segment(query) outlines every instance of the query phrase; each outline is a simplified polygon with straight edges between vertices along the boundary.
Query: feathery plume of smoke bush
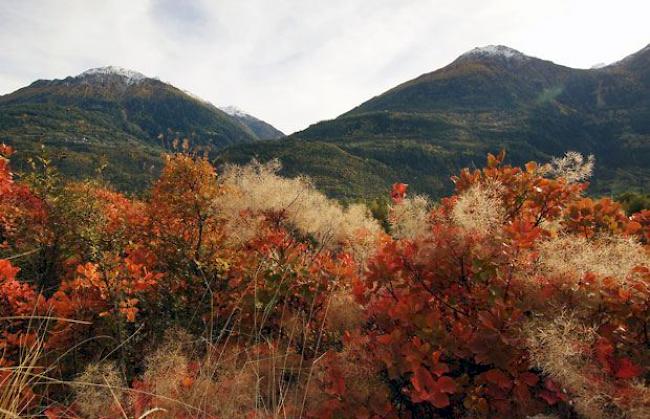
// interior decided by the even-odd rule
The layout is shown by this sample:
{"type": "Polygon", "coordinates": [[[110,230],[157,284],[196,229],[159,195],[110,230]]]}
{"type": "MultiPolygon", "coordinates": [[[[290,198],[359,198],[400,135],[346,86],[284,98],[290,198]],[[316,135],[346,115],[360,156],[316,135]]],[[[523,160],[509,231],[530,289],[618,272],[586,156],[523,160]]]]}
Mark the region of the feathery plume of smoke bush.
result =
{"type": "Polygon", "coordinates": [[[618,404],[623,401],[611,396],[616,393],[616,384],[599,368],[594,368],[592,347],[598,338],[597,329],[583,323],[566,311],[562,311],[553,319],[540,319],[529,322],[524,329],[528,345],[531,367],[540,369],[572,395],[573,406],[580,415],[587,418],[617,418],[621,417],[646,418],[650,412],[648,408],[650,397],[650,389],[641,382],[634,384],[635,397],[625,402],[624,409],[618,404]]]}
{"type": "Polygon", "coordinates": [[[264,164],[255,161],[245,166],[229,165],[219,179],[226,194],[217,202],[217,206],[228,222],[231,234],[244,239],[255,235],[255,218],[247,217],[245,221],[240,214],[246,213],[258,216],[271,213],[280,216],[282,220],[304,235],[313,237],[320,246],[327,249],[343,248],[351,252],[360,259],[367,258],[381,229],[364,205],[356,204],[345,208],[318,191],[306,177],[286,178],[277,175],[281,164],[277,160],[264,164]]]}
{"type": "Polygon", "coordinates": [[[503,186],[496,181],[491,181],[473,186],[461,194],[456,202],[451,215],[452,219],[455,224],[468,230],[487,234],[504,222],[505,212],[501,198],[503,186]]]}
{"type": "Polygon", "coordinates": [[[642,245],[630,238],[614,237],[602,237],[590,240],[582,237],[572,236],[559,236],[544,242],[540,243],[540,267],[543,272],[552,276],[575,277],[577,281],[589,271],[599,276],[617,278],[624,281],[635,266],[650,266],[650,261],[646,252],[642,245]]]}
{"type": "Polygon", "coordinates": [[[116,405],[116,401],[121,401],[125,399],[125,384],[118,368],[112,363],[107,362],[99,364],[91,364],[86,367],[83,373],[78,376],[72,383],[75,395],[75,406],[84,417],[91,418],[104,417],[107,413],[115,411],[116,405]]]}
{"type": "Polygon", "coordinates": [[[413,197],[405,198],[400,202],[393,205],[390,209],[389,221],[391,226],[391,233],[395,238],[402,239],[410,239],[424,235],[428,233],[431,227],[429,222],[432,205],[431,201],[425,196],[417,195],[413,197]]]}
{"type": "Polygon", "coordinates": [[[527,337],[531,366],[539,369],[574,395],[575,407],[578,412],[586,417],[593,418],[601,418],[608,417],[607,412],[611,401],[606,395],[596,393],[587,373],[591,362],[591,355],[589,349],[597,338],[596,330],[581,323],[568,314],[563,312],[553,320],[544,319],[530,322],[525,329],[527,337]]]}
{"type": "Polygon", "coordinates": [[[570,183],[582,181],[589,179],[592,174],[595,162],[595,158],[593,155],[589,155],[586,159],[582,154],[574,151],[568,151],[564,157],[554,157],[548,165],[543,166],[543,172],[548,175],[557,178],[561,177],[570,183]]]}

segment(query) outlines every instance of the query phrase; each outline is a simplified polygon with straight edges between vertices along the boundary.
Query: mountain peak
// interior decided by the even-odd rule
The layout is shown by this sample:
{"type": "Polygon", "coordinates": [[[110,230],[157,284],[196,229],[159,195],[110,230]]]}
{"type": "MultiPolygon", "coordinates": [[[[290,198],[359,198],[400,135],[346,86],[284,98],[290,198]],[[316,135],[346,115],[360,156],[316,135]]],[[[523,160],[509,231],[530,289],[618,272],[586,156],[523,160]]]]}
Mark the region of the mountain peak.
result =
{"type": "Polygon", "coordinates": [[[608,67],[612,67],[631,64],[640,59],[644,61],[644,56],[646,61],[649,55],[650,57],[650,43],[646,46],[638,51],[627,56],[620,60],[608,65],[608,67]]]}
{"type": "Polygon", "coordinates": [[[147,78],[145,75],[136,71],[115,66],[104,66],[106,67],[93,68],[85,71],[78,75],[77,77],[81,78],[97,76],[118,76],[124,79],[128,84],[132,84],[140,82],[147,78]]]}
{"type": "Polygon", "coordinates": [[[502,45],[489,45],[482,47],[477,47],[461,55],[461,57],[502,57],[508,59],[515,59],[519,60],[529,58],[528,56],[512,48],[502,45]]]}

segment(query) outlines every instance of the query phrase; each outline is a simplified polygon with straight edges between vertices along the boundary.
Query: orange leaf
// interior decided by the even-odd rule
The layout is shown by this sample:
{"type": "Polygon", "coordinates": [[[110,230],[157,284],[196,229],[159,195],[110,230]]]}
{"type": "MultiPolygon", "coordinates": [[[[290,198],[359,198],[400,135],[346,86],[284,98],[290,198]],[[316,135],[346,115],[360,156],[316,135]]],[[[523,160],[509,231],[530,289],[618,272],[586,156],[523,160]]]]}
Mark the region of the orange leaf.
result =
{"type": "Polygon", "coordinates": [[[525,164],[526,171],[529,173],[533,173],[536,169],[537,167],[537,163],[532,161],[525,164]]]}
{"type": "Polygon", "coordinates": [[[398,203],[402,201],[406,195],[408,185],[403,183],[394,183],[392,187],[391,193],[391,197],[394,203],[398,203]]]}
{"type": "Polygon", "coordinates": [[[181,380],[181,385],[185,388],[190,388],[192,385],[194,381],[192,377],[186,376],[181,380]]]}

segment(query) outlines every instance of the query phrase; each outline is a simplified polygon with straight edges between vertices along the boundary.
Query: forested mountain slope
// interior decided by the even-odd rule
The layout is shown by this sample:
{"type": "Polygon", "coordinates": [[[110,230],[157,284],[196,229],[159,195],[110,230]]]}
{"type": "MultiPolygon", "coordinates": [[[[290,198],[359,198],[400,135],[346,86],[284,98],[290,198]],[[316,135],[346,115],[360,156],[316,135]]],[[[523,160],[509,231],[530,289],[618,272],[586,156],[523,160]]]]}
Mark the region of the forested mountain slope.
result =
{"type": "Polygon", "coordinates": [[[507,149],[509,161],[517,165],[530,160],[544,161],[571,150],[594,155],[597,163],[590,192],[606,194],[629,190],[645,191],[650,183],[650,46],[614,64],[592,70],[574,69],[529,56],[505,46],[490,46],[471,50],[445,67],[402,84],[366,102],[335,119],[321,122],[279,141],[236,145],[221,153],[220,161],[245,162],[254,157],[263,160],[277,157],[283,162],[285,174],[303,173],[311,176],[331,196],[351,198],[375,196],[384,193],[391,183],[399,181],[409,183],[414,191],[438,196],[451,190],[449,175],[463,167],[480,165],[486,153],[507,149]]]}

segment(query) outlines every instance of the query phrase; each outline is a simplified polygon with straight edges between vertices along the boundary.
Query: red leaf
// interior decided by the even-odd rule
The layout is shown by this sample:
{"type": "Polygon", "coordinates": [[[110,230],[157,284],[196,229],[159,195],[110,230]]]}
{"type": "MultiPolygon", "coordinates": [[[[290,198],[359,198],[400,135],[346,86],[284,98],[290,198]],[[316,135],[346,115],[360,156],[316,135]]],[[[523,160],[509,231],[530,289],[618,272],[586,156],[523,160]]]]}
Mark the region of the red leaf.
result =
{"type": "Polygon", "coordinates": [[[518,400],[521,401],[525,402],[529,400],[531,396],[528,387],[525,383],[519,382],[514,388],[513,393],[518,400]]]}
{"type": "Polygon", "coordinates": [[[425,401],[429,401],[437,408],[443,408],[449,405],[449,399],[447,395],[456,392],[456,383],[451,377],[445,376],[441,377],[436,381],[426,368],[419,367],[415,370],[411,379],[415,392],[413,395],[413,401],[418,402],[425,401]]]}
{"type": "Polygon", "coordinates": [[[518,378],[529,386],[531,387],[536,385],[539,381],[539,377],[535,374],[530,372],[525,372],[521,374],[520,374],[518,378]]]}
{"type": "Polygon", "coordinates": [[[450,402],[448,397],[447,394],[441,392],[437,392],[433,394],[432,394],[429,399],[435,408],[444,408],[448,406],[450,402]]]}
{"type": "Polygon", "coordinates": [[[539,394],[539,396],[547,402],[547,404],[552,405],[556,404],[560,399],[555,395],[557,394],[546,390],[542,390],[539,394]]]}
{"type": "Polygon", "coordinates": [[[330,372],[329,380],[330,380],[329,386],[326,387],[325,390],[326,393],[334,396],[337,395],[343,395],[345,392],[345,382],[344,377],[336,372],[330,372]]]}
{"type": "Polygon", "coordinates": [[[444,374],[449,372],[449,368],[447,364],[445,363],[439,363],[434,367],[431,369],[432,373],[439,377],[443,375],[444,374]]]}
{"type": "Polygon", "coordinates": [[[547,389],[554,392],[558,392],[562,390],[561,389],[554,381],[550,379],[546,379],[544,383],[544,385],[546,388],[547,389]]]}
{"type": "Polygon", "coordinates": [[[395,183],[392,187],[391,193],[391,197],[394,203],[398,203],[402,201],[406,195],[408,185],[403,183],[395,183]]]}
{"type": "Polygon", "coordinates": [[[506,390],[512,388],[512,380],[504,373],[500,370],[496,369],[493,369],[483,373],[483,377],[488,381],[496,385],[501,388],[506,390]]]}
{"type": "Polygon", "coordinates": [[[441,392],[448,393],[453,393],[456,391],[457,387],[455,382],[451,377],[447,376],[441,376],[436,383],[436,385],[437,389],[441,392]]]}
{"type": "Polygon", "coordinates": [[[0,155],[5,157],[6,158],[10,157],[14,152],[13,148],[10,146],[3,144],[5,143],[0,143],[0,155]]]}
{"type": "Polygon", "coordinates": [[[413,385],[415,390],[422,393],[427,393],[434,387],[434,383],[433,378],[429,372],[423,367],[418,367],[414,372],[411,381],[413,385]]]}
{"type": "Polygon", "coordinates": [[[49,408],[45,410],[44,415],[45,413],[46,418],[51,419],[57,419],[63,417],[64,413],[62,409],[57,407],[52,407],[54,408],[49,408]]]}
{"type": "Polygon", "coordinates": [[[20,269],[12,265],[8,260],[4,259],[0,259],[0,276],[3,280],[8,282],[13,280],[20,269]]]}
{"type": "Polygon", "coordinates": [[[377,336],[376,340],[381,344],[384,345],[390,345],[392,342],[392,338],[390,334],[387,334],[383,335],[377,336]]]}
{"type": "Polygon", "coordinates": [[[491,330],[496,330],[496,324],[497,320],[493,314],[487,311],[482,311],[478,313],[478,318],[482,325],[491,330]]]}
{"type": "Polygon", "coordinates": [[[616,377],[619,378],[626,379],[633,378],[639,376],[643,372],[643,368],[640,367],[632,363],[632,361],[628,358],[622,358],[619,362],[618,368],[616,372],[616,377]]]}

